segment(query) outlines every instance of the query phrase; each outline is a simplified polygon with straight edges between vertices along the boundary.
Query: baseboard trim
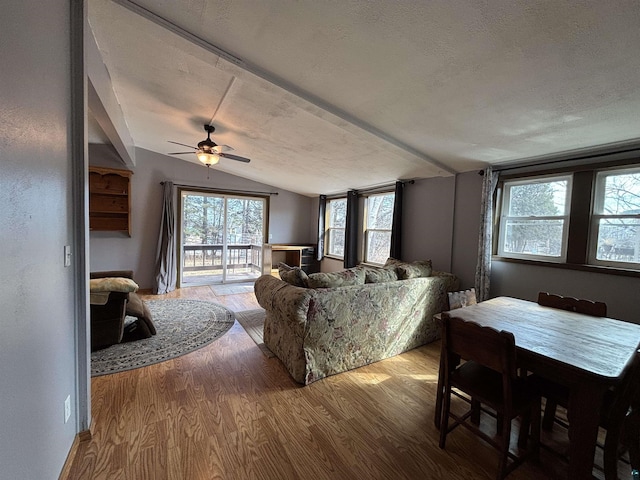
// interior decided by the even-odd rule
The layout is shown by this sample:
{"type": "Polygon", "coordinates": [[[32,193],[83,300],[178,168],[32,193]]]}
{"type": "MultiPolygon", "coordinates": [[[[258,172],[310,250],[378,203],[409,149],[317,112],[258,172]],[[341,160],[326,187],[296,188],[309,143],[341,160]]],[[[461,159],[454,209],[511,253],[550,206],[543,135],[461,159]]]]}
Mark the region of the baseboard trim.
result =
{"type": "Polygon", "coordinates": [[[93,427],[94,423],[92,420],[90,426],[88,430],[84,430],[78,433],[75,437],[66,459],[61,472],[59,476],[59,480],[70,480],[69,475],[79,447],[81,443],[86,442],[91,440],[94,433],[93,427]]]}

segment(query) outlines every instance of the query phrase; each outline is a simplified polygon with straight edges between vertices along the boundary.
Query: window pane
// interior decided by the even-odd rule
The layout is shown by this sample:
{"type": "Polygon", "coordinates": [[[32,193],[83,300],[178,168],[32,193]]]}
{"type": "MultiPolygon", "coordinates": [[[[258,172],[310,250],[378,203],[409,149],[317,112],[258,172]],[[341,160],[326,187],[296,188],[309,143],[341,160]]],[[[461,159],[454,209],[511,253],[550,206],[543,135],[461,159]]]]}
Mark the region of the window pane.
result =
{"type": "Polygon", "coordinates": [[[344,256],[344,249],[345,231],[342,229],[329,229],[329,254],[332,255],[340,256],[340,257],[344,256]]]}
{"type": "Polygon", "coordinates": [[[333,200],[329,201],[329,227],[339,227],[344,228],[346,225],[346,217],[347,203],[346,199],[341,199],[337,200],[333,200]]]}
{"type": "Polygon", "coordinates": [[[628,173],[616,175],[606,175],[603,207],[604,211],[598,213],[609,215],[640,214],[640,173],[628,173]]]}
{"type": "Polygon", "coordinates": [[[506,253],[512,253],[559,257],[562,255],[562,245],[564,220],[519,220],[509,219],[503,227],[505,230],[503,250],[506,253]]]}
{"type": "Polygon", "coordinates": [[[374,229],[391,229],[393,220],[394,194],[390,193],[391,194],[376,195],[368,197],[367,202],[367,228],[374,229]]]}
{"type": "Polygon", "coordinates": [[[512,185],[510,189],[510,201],[508,213],[509,216],[544,216],[565,215],[565,209],[568,180],[560,180],[558,181],[540,182],[517,185],[512,185]]]}
{"type": "Polygon", "coordinates": [[[391,231],[368,231],[367,234],[367,243],[366,241],[367,249],[365,259],[366,262],[384,264],[389,256],[390,249],[391,235],[391,231]]]}
{"type": "Polygon", "coordinates": [[[600,219],[599,223],[598,234],[596,259],[599,260],[636,263],[640,262],[640,219],[600,219]]]}

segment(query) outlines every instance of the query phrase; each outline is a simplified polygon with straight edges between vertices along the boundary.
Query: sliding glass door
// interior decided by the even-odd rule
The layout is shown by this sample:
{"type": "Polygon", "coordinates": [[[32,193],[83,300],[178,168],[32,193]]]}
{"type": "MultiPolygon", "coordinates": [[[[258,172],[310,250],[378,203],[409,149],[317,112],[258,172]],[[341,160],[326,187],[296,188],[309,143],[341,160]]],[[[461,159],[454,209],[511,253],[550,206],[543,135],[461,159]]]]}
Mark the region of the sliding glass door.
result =
{"type": "Polygon", "coordinates": [[[181,229],[180,234],[180,286],[186,286],[214,284],[232,282],[248,281],[256,278],[262,273],[262,247],[267,226],[266,222],[267,198],[221,194],[192,190],[180,190],[181,229]]]}

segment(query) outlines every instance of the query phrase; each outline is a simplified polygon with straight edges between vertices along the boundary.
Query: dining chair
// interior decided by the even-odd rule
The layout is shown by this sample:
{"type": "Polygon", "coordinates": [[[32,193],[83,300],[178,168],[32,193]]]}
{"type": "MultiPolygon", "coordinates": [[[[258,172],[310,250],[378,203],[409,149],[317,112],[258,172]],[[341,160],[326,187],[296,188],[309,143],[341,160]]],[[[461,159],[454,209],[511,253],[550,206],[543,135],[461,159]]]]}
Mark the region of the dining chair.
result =
{"type": "MultiPolygon", "coordinates": [[[[477,304],[475,288],[471,288],[466,290],[451,292],[447,292],[448,306],[448,310],[451,310],[477,304]]],[[[440,427],[442,412],[443,385],[440,378],[439,378],[436,397],[436,405],[434,419],[435,426],[439,429],[440,427]]],[[[474,412],[471,419],[474,423],[478,424],[480,417],[480,405],[476,402],[472,400],[469,400],[472,404],[474,412]]],[[[440,324],[442,323],[442,313],[438,313],[434,316],[434,320],[440,324]]]]}
{"type": "Polygon", "coordinates": [[[499,463],[496,479],[502,479],[531,455],[537,455],[539,449],[540,427],[540,395],[525,378],[518,377],[516,373],[516,357],[515,340],[513,334],[465,321],[447,312],[442,315],[443,323],[442,356],[441,374],[444,382],[444,393],[442,423],[440,431],[440,448],[445,448],[447,435],[454,429],[461,425],[467,428],[499,451],[499,463]],[[482,431],[480,426],[468,421],[472,415],[473,408],[460,415],[451,410],[452,388],[460,390],[495,411],[497,418],[501,420],[502,428],[497,436],[493,437],[482,431]],[[531,425],[532,441],[527,449],[529,429],[521,428],[518,439],[518,446],[525,451],[517,455],[509,452],[512,420],[519,416],[523,416],[523,425],[531,425]]]}
{"type": "MultiPolygon", "coordinates": [[[[594,301],[559,295],[546,292],[539,292],[538,297],[538,305],[571,311],[597,317],[606,317],[607,313],[607,306],[605,302],[594,301]]],[[[542,396],[546,398],[545,408],[542,423],[542,429],[548,431],[552,429],[553,424],[556,420],[557,404],[566,405],[568,401],[568,391],[557,385],[549,381],[539,381],[539,385],[543,392],[542,396]]]]}
{"type": "Polygon", "coordinates": [[[539,305],[566,310],[593,316],[602,317],[606,317],[607,313],[607,307],[606,303],[557,295],[546,292],[539,292],[537,302],[539,305]]]}
{"type": "Polygon", "coordinates": [[[448,292],[448,298],[449,310],[451,310],[477,304],[477,300],[476,295],[475,288],[471,288],[466,290],[454,292],[448,292]]]}

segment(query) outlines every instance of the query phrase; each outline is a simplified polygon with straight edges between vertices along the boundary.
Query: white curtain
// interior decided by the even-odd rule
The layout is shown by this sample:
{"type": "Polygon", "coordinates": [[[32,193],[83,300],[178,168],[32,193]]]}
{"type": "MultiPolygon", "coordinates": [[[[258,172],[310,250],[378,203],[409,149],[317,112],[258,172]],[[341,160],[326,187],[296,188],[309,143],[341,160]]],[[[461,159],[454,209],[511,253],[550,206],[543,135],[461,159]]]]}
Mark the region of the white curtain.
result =
{"type": "Polygon", "coordinates": [[[483,301],[489,299],[490,285],[492,244],[493,222],[493,196],[498,182],[499,172],[493,172],[490,166],[484,172],[484,176],[482,188],[481,211],[481,219],[479,232],[478,253],[478,261],[476,270],[475,283],[476,295],[478,301],[483,301]]]}
{"type": "Polygon", "coordinates": [[[174,209],[174,190],[172,182],[166,181],[163,185],[163,206],[159,236],[156,257],[155,279],[154,294],[163,294],[168,293],[176,289],[177,270],[176,257],[175,214],[174,209]]]}

